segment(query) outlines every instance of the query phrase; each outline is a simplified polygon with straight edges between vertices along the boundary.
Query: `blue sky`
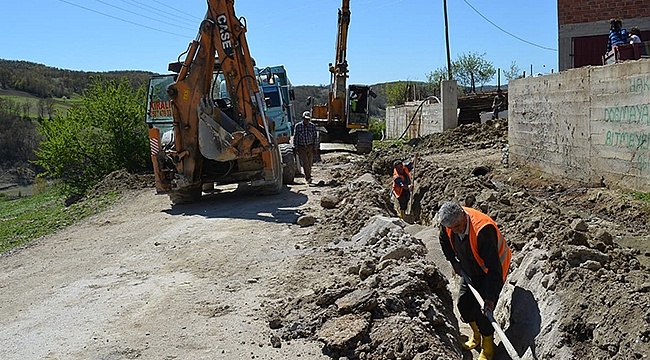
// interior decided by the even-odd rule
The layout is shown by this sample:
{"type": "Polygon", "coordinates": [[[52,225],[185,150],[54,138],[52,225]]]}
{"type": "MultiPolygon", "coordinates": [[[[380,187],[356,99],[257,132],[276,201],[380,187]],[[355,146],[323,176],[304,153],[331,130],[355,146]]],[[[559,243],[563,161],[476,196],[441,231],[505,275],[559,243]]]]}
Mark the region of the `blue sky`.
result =
{"type": "MultiPolygon", "coordinates": [[[[207,1],[135,0],[33,0],[27,1],[4,1],[0,19],[0,59],[24,60],[64,69],[89,71],[140,70],[165,73],[169,62],[175,61],[197,35],[199,23],[206,13],[207,1]]],[[[351,20],[348,39],[349,83],[370,84],[400,80],[426,80],[426,74],[446,65],[443,7],[442,0],[351,0],[351,20]]],[[[452,60],[462,53],[475,52],[481,54],[497,68],[508,69],[512,61],[528,73],[532,64],[534,73],[548,73],[553,69],[557,72],[557,1],[507,0],[448,0],[450,39],[452,60]]],[[[313,85],[329,83],[328,63],[333,62],[337,24],[337,12],[342,0],[291,1],[287,0],[237,0],[234,5],[237,16],[246,18],[248,26],[247,38],[251,52],[258,65],[284,64],[294,85],[313,85]]]]}

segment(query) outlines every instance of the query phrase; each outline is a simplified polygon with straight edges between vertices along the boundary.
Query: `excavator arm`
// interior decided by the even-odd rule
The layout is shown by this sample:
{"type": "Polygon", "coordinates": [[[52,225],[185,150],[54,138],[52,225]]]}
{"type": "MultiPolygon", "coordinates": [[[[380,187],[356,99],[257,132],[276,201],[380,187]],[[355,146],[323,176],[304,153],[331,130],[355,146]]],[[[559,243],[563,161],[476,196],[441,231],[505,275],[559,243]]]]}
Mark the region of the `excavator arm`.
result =
{"type": "Polygon", "coordinates": [[[333,106],[332,116],[338,119],[345,119],[345,108],[346,90],[348,74],[347,51],[347,40],[350,21],[350,14],[349,0],[343,0],[342,5],[338,13],[338,29],[337,34],[335,63],[329,67],[333,77],[332,88],[330,95],[333,106]]]}

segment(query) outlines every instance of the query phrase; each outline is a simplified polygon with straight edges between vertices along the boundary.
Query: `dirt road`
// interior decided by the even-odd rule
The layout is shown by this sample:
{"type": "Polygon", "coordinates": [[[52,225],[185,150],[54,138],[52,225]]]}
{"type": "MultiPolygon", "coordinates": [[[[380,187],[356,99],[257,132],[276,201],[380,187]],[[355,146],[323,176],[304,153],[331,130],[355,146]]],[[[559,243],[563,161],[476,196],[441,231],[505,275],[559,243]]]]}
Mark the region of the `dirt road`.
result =
{"type": "MultiPolygon", "coordinates": [[[[459,351],[460,331],[468,334],[453,314],[449,265],[439,256],[434,216],[442,200],[470,201],[497,221],[513,251],[513,261],[495,315],[519,352],[530,346],[538,359],[648,359],[650,338],[650,272],[647,267],[650,257],[650,214],[647,204],[613,189],[575,184],[565,179],[551,179],[504,163],[507,126],[485,123],[415,140],[411,146],[378,150],[365,157],[344,152],[325,154],[314,170],[314,186],[305,186],[303,178],[277,196],[263,197],[230,189],[205,197],[199,203],[171,208],[167,196],[156,196],[152,188],[127,192],[120,204],[73,227],[40,239],[24,248],[0,256],[0,359],[365,359],[469,359],[479,354],[459,351]],[[391,165],[396,158],[407,159],[417,151],[421,153],[413,195],[415,219],[421,224],[409,226],[396,218],[389,194],[391,165]],[[302,215],[313,216],[314,225],[302,227],[295,224],[302,215]]],[[[495,360],[509,359],[499,346],[495,360]]]]}
{"type": "Polygon", "coordinates": [[[250,194],[239,196],[233,192],[214,195],[197,204],[171,209],[167,196],[156,196],[151,188],[131,193],[119,205],[76,226],[47,237],[0,259],[0,359],[238,359],[319,358],[322,345],[314,342],[296,340],[275,349],[270,344],[271,331],[262,307],[264,299],[273,298],[285,275],[294,271],[293,256],[300,251],[295,246],[305,240],[305,230],[294,224],[302,208],[307,206],[307,185],[296,185],[277,196],[259,198],[250,194]]]}

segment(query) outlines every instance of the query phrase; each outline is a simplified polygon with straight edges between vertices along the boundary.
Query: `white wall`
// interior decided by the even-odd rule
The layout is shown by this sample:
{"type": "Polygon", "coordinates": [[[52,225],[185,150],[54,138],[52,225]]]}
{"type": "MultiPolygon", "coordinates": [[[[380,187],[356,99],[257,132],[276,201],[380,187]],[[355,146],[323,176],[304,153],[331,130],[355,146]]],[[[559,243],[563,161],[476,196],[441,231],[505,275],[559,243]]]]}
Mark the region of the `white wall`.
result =
{"type": "Polygon", "coordinates": [[[582,181],[591,184],[599,184],[602,176],[606,183],[618,187],[650,192],[650,116],[648,112],[650,105],[650,60],[646,59],[604,66],[578,68],[545,76],[513,80],[509,84],[509,146],[511,161],[529,165],[548,173],[582,181]]]}
{"type": "Polygon", "coordinates": [[[426,101],[423,105],[421,101],[413,102],[397,106],[391,106],[386,109],[386,134],[387,138],[397,139],[404,134],[404,138],[414,138],[440,132],[458,126],[458,120],[457,113],[458,95],[456,81],[443,81],[441,84],[441,103],[434,99],[426,101]]]}

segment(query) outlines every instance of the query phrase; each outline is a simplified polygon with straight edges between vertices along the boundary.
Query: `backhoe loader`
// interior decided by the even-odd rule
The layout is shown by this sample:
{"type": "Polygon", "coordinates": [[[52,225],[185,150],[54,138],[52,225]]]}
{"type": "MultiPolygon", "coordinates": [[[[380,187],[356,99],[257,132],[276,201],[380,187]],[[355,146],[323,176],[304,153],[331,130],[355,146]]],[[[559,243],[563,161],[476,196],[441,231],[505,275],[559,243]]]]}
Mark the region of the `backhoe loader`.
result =
{"type": "Polygon", "coordinates": [[[149,130],[151,154],[156,182],[156,188],[159,193],[167,193],[174,204],[197,201],[202,194],[202,190],[213,190],[215,184],[245,183],[258,189],[261,193],[274,194],[280,191],[283,183],[281,156],[273,125],[266,116],[264,98],[261,88],[262,81],[255,69],[245,36],[246,30],[245,19],[235,17],[234,0],[209,0],[206,16],[200,25],[197,38],[190,43],[183,61],[170,64],[169,69],[176,73],[171,77],[161,78],[158,83],[151,82],[147,110],[149,115],[172,116],[171,131],[165,132],[164,121],[158,124],[152,121],[149,130]],[[158,100],[155,94],[167,95],[171,101],[158,100]]]}

